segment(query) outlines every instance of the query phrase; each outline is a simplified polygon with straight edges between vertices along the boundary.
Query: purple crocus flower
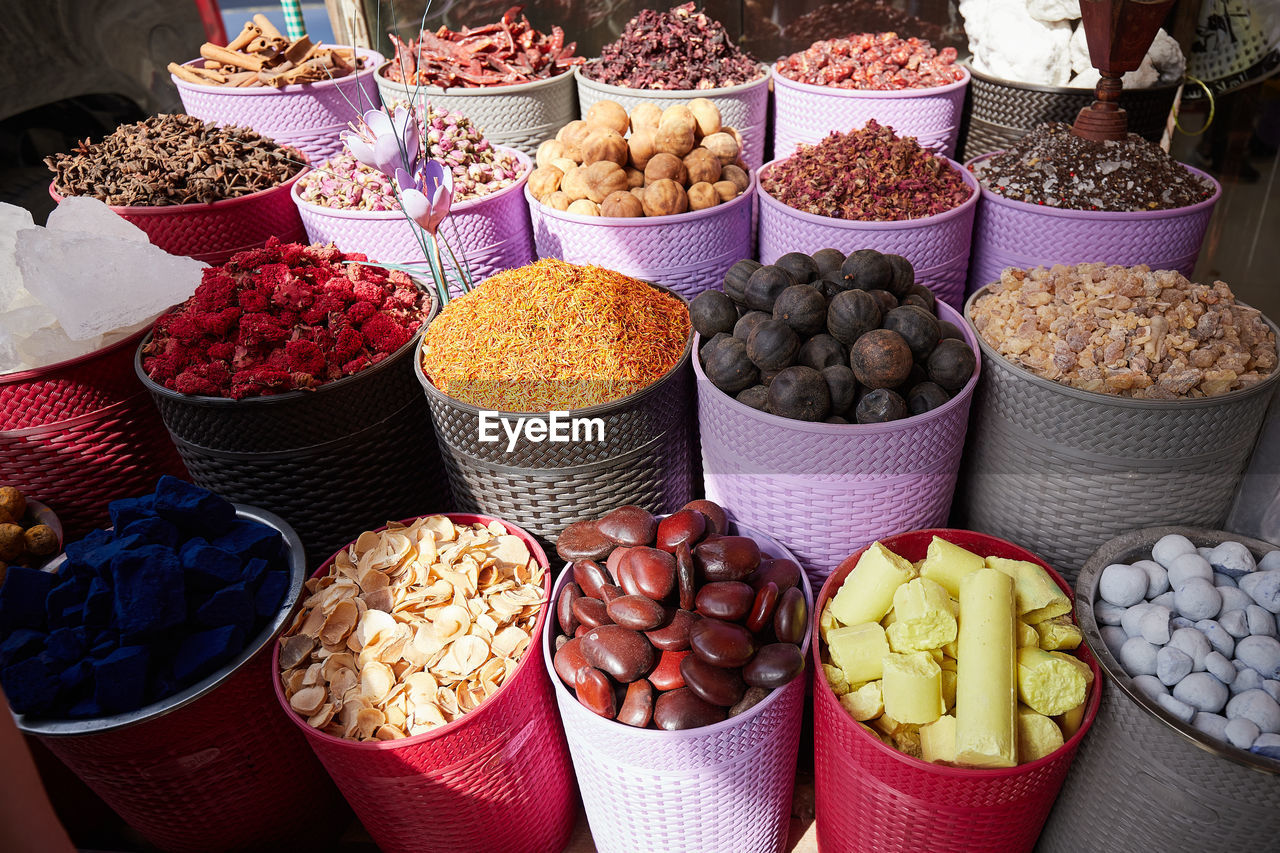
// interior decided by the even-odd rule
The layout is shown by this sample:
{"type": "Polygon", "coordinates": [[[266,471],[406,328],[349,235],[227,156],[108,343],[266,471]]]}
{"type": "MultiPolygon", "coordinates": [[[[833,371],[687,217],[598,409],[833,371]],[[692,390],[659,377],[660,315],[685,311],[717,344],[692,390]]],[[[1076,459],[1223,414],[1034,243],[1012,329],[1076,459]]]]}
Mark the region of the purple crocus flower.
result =
{"type": "Polygon", "coordinates": [[[417,163],[420,152],[420,141],[418,124],[411,111],[399,107],[392,116],[383,110],[368,110],[363,115],[363,123],[368,135],[344,130],[341,137],[349,152],[360,162],[389,176],[395,173],[397,169],[413,170],[417,163]]]}
{"type": "Polygon", "coordinates": [[[428,233],[434,236],[440,224],[449,213],[453,195],[453,179],[452,170],[440,161],[432,159],[424,162],[415,177],[403,169],[396,169],[396,180],[399,187],[401,207],[408,216],[428,233]]]}

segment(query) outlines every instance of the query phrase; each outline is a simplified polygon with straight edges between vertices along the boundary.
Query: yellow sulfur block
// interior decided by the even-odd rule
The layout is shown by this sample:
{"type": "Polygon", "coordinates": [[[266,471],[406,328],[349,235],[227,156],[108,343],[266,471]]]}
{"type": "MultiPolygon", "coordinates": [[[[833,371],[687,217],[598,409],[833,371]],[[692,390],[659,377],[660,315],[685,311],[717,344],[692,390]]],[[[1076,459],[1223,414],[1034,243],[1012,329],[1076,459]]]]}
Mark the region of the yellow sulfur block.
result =
{"type": "Polygon", "coordinates": [[[957,689],[957,673],[953,670],[942,669],[941,674],[941,678],[942,694],[945,706],[947,712],[953,712],[955,707],[957,689]]]}
{"type": "Polygon", "coordinates": [[[828,641],[828,635],[830,631],[842,626],[832,613],[832,602],[828,601],[820,615],[819,624],[821,638],[824,643],[828,641]]]}
{"type": "Polygon", "coordinates": [[[996,569],[1008,575],[1014,580],[1017,612],[1027,624],[1034,624],[1045,619],[1069,613],[1071,609],[1070,600],[1057,584],[1041,566],[1030,562],[989,556],[986,560],[987,567],[996,569]]]}
{"type": "Polygon", "coordinates": [[[895,591],[899,586],[915,577],[915,570],[910,562],[891,552],[877,541],[865,551],[832,600],[832,613],[845,626],[854,626],[866,622],[878,622],[890,611],[895,591]]]}
{"type": "Polygon", "coordinates": [[[957,622],[950,608],[950,596],[941,585],[926,578],[915,578],[899,586],[894,593],[892,613],[895,617],[893,624],[887,627],[887,635],[892,651],[902,653],[935,649],[955,639],[957,634],[957,622]]]}
{"type": "Polygon", "coordinates": [[[909,724],[904,723],[885,713],[870,722],[871,727],[888,737],[892,737],[907,728],[910,728],[909,724]]]}
{"type": "Polygon", "coordinates": [[[1027,646],[1039,646],[1040,636],[1036,629],[1019,619],[1016,623],[1016,636],[1017,644],[1019,648],[1027,646]]]}
{"type": "Polygon", "coordinates": [[[1079,667],[1072,663],[1069,656],[1047,652],[1036,647],[1027,647],[1018,650],[1018,695],[1021,701],[1038,713],[1051,716],[1063,713],[1084,702],[1087,690],[1087,682],[1079,667]]]}
{"type": "Polygon", "coordinates": [[[956,720],[954,716],[948,715],[943,715],[933,722],[920,727],[919,733],[921,744],[922,757],[925,761],[950,763],[955,761],[955,748],[956,720]]]}
{"type": "Polygon", "coordinates": [[[940,666],[946,658],[941,648],[934,648],[925,650],[940,666]]]}
{"type": "Polygon", "coordinates": [[[922,758],[922,748],[921,737],[917,726],[906,726],[899,730],[892,738],[892,745],[902,752],[916,758],[922,758]]]}
{"type": "Polygon", "coordinates": [[[851,685],[879,679],[883,673],[883,658],[891,652],[884,631],[877,622],[869,622],[858,625],[838,628],[828,634],[828,648],[832,662],[844,671],[846,681],[851,685]]]}
{"type": "Polygon", "coordinates": [[[1062,730],[1064,738],[1069,739],[1077,732],[1082,724],[1085,714],[1087,701],[1053,718],[1062,730]]]}
{"type": "Polygon", "coordinates": [[[1064,614],[1038,622],[1034,627],[1038,634],[1039,640],[1038,644],[1040,648],[1047,650],[1076,649],[1082,641],[1082,633],[1079,627],[1072,622],[1069,615],[1064,614]]]}
{"type": "Polygon", "coordinates": [[[944,656],[954,660],[958,658],[958,653],[959,645],[958,640],[945,644],[942,648],[944,656]]]}
{"type": "Polygon", "coordinates": [[[892,653],[885,657],[883,665],[883,686],[884,712],[901,722],[919,725],[932,722],[945,712],[941,686],[941,669],[927,652],[914,652],[909,654],[892,653]]]}
{"type": "Polygon", "coordinates": [[[844,671],[837,666],[823,663],[822,667],[825,675],[834,693],[838,697],[849,692],[851,687],[844,675],[844,671]]]}
{"type": "Polygon", "coordinates": [[[1050,717],[1042,715],[1023,705],[1019,705],[1017,722],[1018,740],[1018,755],[1019,763],[1027,763],[1051,754],[1063,745],[1064,741],[1061,729],[1050,717]]]}
{"type": "Polygon", "coordinates": [[[1094,678],[1093,671],[1086,662],[1075,656],[1062,651],[1052,651],[1048,653],[1054,658],[1065,661],[1077,668],[1085,679],[1087,688],[1092,685],[1094,678]]]}
{"type": "Polygon", "coordinates": [[[881,681],[873,681],[862,685],[841,696],[840,703],[850,714],[856,720],[861,721],[872,720],[882,715],[885,710],[883,698],[881,681]]]}
{"type": "Polygon", "coordinates": [[[897,620],[897,615],[894,609],[891,608],[887,614],[880,621],[880,623],[886,630],[894,624],[897,620]]]}
{"type": "Polygon", "coordinates": [[[941,538],[935,536],[928,547],[926,558],[920,569],[920,575],[942,585],[953,598],[958,598],[961,578],[985,566],[984,558],[941,538]]]}
{"type": "Polygon", "coordinates": [[[1016,722],[1017,691],[1014,622],[1014,582],[1009,576],[996,570],[983,568],[966,575],[961,582],[957,695],[956,700],[956,762],[963,765],[983,767],[1011,767],[1017,763],[1016,722]]]}

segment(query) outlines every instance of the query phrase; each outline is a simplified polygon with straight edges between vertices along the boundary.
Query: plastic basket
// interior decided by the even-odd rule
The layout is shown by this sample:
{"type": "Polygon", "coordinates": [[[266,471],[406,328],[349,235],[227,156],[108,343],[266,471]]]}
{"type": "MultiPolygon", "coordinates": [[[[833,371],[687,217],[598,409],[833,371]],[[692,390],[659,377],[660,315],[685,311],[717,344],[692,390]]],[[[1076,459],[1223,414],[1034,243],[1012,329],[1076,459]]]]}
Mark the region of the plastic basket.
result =
{"type": "Polygon", "coordinates": [[[863,127],[870,118],[893,128],[897,135],[915,137],[921,145],[953,159],[970,75],[966,68],[962,79],[945,85],[928,88],[893,90],[859,90],[809,84],[792,80],[779,73],[775,66],[773,70],[774,90],[774,152],[777,157],[791,156],[798,143],[816,144],[834,130],[845,131],[863,127]]]}
{"type": "MultiPolygon", "coordinates": [[[[220,265],[237,253],[264,246],[270,237],[277,237],[283,242],[303,242],[307,233],[289,195],[292,188],[305,169],[284,183],[243,196],[210,203],[154,206],[108,206],[111,210],[146,233],[152,244],[172,255],[185,255],[212,265],[220,265]]],[[[63,199],[50,183],[50,194],[56,203],[63,199]]]]}
{"type": "MultiPolygon", "coordinates": [[[[250,87],[242,88],[193,84],[170,75],[179,92],[185,112],[200,119],[223,125],[248,127],[278,143],[297,147],[314,162],[341,153],[343,147],[339,134],[364,111],[380,107],[374,72],[385,60],[377,51],[356,47],[355,51],[365,62],[365,68],[341,78],[279,87],[250,87]]],[[[185,64],[197,64],[203,60],[193,60],[185,64]]]]}
{"type": "MultiPolygon", "coordinates": [[[[944,524],[950,510],[964,442],[970,404],[981,368],[981,357],[975,375],[950,401],[928,413],[884,424],[842,425],[798,421],[756,410],[714,387],[695,358],[702,460],[707,497],[725,507],[737,520],[756,528],[768,525],[780,531],[785,544],[796,554],[816,587],[850,552],[894,531],[944,524]]],[[[977,356],[977,337],[956,311],[939,302],[939,317],[959,325],[977,356]]]]}
{"type": "MultiPolygon", "coordinates": [[[[678,731],[640,729],[600,717],[582,706],[553,670],[554,644],[557,629],[553,622],[541,639],[545,668],[552,682],[596,850],[602,853],[635,853],[639,851],[680,851],[687,853],[781,850],[787,837],[803,706],[809,677],[807,670],[744,713],[710,726],[678,731]]],[[[733,533],[752,537],[765,552],[792,560],[792,555],[773,538],[735,523],[733,533]]],[[[573,574],[565,570],[557,583],[553,602],[573,574]]],[[[812,592],[806,577],[800,576],[807,604],[812,607],[812,592]]]]}
{"type": "Polygon", "coordinates": [[[641,103],[652,103],[663,109],[701,98],[709,99],[720,110],[723,126],[735,128],[742,135],[743,149],[741,156],[751,172],[767,160],[766,133],[771,73],[769,67],[761,65],[763,73],[759,79],[739,85],[709,89],[679,90],[637,89],[596,82],[584,74],[581,66],[574,70],[581,113],[584,117],[591,105],[602,100],[611,100],[623,106],[628,112],[641,103]]]}
{"type": "Polygon", "coordinates": [[[113,499],[147,493],[163,473],[186,478],[185,468],[147,395],[131,369],[129,360],[145,332],[140,332],[96,352],[42,368],[0,375],[0,482],[19,488],[24,494],[55,507],[68,538],[75,539],[108,522],[107,503],[113,499]]]}
{"type": "MultiPolygon", "coordinates": [[[[788,252],[812,253],[823,248],[836,248],[846,253],[865,248],[902,255],[913,264],[916,282],[931,288],[938,299],[958,310],[962,308],[975,215],[978,209],[979,187],[975,177],[953,160],[952,165],[972,191],[970,197],[953,209],[933,216],[918,219],[884,222],[864,222],[813,215],[785,205],[762,188],[759,193],[759,258],[769,265],[788,252]]],[[[774,163],[776,159],[758,171],[761,178],[774,163]]]]}
{"type": "MultiPolygon", "coordinates": [[[[964,768],[933,764],[901,753],[861,727],[840,704],[825,677],[814,678],[816,822],[819,846],[827,853],[868,850],[909,853],[984,853],[1015,853],[1032,849],[1080,746],[1094,722],[1103,690],[1101,673],[1088,648],[1081,646],[1077,655],[1093,669],[1094,678],[1084,719],[1078,731],[1051,755],[1012,768],[990,769],[964,768]]],[[[935,528],[898,534],[879,540],[886,548],[913,562],[924,558],[929,543],[935,535],[981,555],[1029,561],[1044,567],[1068,596],[1072,592],[1061,576],[1035,554],[1003,540],[968,531],[935,528]]],[[[855,567],[860,549],[830,575],[820,593],[811,626],[816,639],[821,610],[855,567]]],[[[821,674],[821,651],[815,638],[813,656],[814,671],[821,674]]],[[[1112,782],[1108,780],[1095,790],[1111,793],[1112,782]]],[[[1076,844],[1074,850],[1089,850],[1088,845],[1076,844]]]]}
{"type": "Polygon", "coordinates": [[[338,795],[306,745],[271,698],[269,646],[296,612],[306,572],[302,545],[288,525],[271,514],[237,504],[237,516],[268,524],[282,532],[287,546],[291,584],[278,613],[238,657],[201,682],[169,698],[128,713],[89,720],[57,720],[17,716],[18,725],[26,734],[34,735],[147,840],[161,849],[175,851],[218,851],[267,848],[286,849],[300,843],[330,844],[347,815],[338,795]]]}
{"type": "Polygon", "coordinates": [[[756,182],[753,174],[749,188],[735,199],[711,208],[674,215],[650,217],[611,217],[589,216],[555,210],[534,200],[526,188],[525,196],[532,221],[537,255],[541,258],[552,257],[579,264],[594,264],[669,287],[690,301],[704,290],[720,286],[729,267],[749,253],[756,182]]]}
{"type": "Polygon", "coordinates": [[[553,138],[560,128],[578,118],[577,90],[571,73],[567,71],[556,76],[527,83],[495,87],[443,89],[431,86],[418,87],[389,79],[384,75],[392,60],[380,67],[376,79],[383,104],[411,100],[415,92],[419,103],[428,103],[436,108],[459,112],[471,120],[491,143],[516,149],[531,157],[535,155],[537,147],[545,140],[553,138]]]}
{"type": "MultiPolygon", "coordinates": [[[[1250,387],[1216,397],[1176,400],[1142,400],[1086,391],[1043,379],[1003,358],[979,336],[985,370],[974,398],[974,415],[956,503],[965,526],[1024,543],[1051,561],[1072,582],[1090,554],[1109,539],[1136,527],[1175,525],[1218,527],[1224,520],[1280,376],[1280,369],[1250,387]]],[[[965,315],[986,291],[985,287],[969,298],[965,315]]]]}
{"type": "MultiPolygon", "coordinates": [[[[514,149],[502,149],[517,157],[525,171],[517,183],[492,194],[454,204],[441,230],[461,261],[464,254],[475,284],[498,272],[532,263],[535,259],[528,207],[522,192],[533,166],[528,156],[514,149]]],[[[300,199],[300,186],[295,186],[292,195],[306,229],[308,239],[314,243],[334,243],[341,251],[362,253],[372,260],[395,263],[425,263],[415,227],[401,211],[365,211],[336,209],[306,202],[300,199]]]]}
{"type": "Polygon", "coordinates": [[[1178,533],[1207,548],[1228,539],[1244,542],[1257,558],[1277,546],[1223,531],[1180,527],[1162,527],[1130,532],[1107,542],[1090,557],[1077,582],[1076,613],[1085,636],[1109,682],[1089,741],[1082,745],[1072,773],[1045,828],[1039,849],[1051,853],[1083,850],[1120,853],[1137,849],[1221,851],[1273,849],[1280,832],[1280,812],[1276,808],[1278,764],[1222,742],[1215,741],[1170,715],[1139,691],[1102,640],[1093,609],[1100,574],[1108,564],[1150,558],[1150,548],[1165,534],[1178,533]]]}
{"type": "MultiPolygon", "coordinates": [[[[500,688],[473,711],[430,732],[391,741],[360,742],[339,738],[312,728],[289,707],[279,678],[278,643],[271,654],[271,677],[279,707],[305,737],[380,849],[392,853],[539,853],[564,849],[572,830],[577,806],[566,743],[553,709],[550,682],[538,659],[538,646],[553,608],[544,604],[532,633],[533,639],[514,672],[500,688]]],[[[523,541],[543,568],[549,567],[545,552],[528,533],[504,521],[503,526],[523,541]]],[[[496,520],[488,516],[447,513],[456,524],[489,523],[496,520]]],[[[550,569],[544,575],[545,588],[551,588],[550,569]]],[[[332,557],[315,574],[327,573],[332,557]]]]}

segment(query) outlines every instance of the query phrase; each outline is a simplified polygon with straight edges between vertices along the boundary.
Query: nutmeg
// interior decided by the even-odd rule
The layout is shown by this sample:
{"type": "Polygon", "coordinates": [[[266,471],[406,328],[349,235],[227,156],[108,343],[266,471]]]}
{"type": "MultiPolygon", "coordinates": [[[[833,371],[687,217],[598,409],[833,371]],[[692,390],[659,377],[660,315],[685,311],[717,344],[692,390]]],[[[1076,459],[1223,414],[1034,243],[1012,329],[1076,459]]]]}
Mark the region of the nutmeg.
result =
{"type": "Polygon", "coordinates": [[[713,207],[720,203],[720,197],[710,182],[698,182],[691,185],[687,191],[689,208],[694,211],[713,207]]]}
{"type": "Polygon", "coordinates": [[[542,200],[543,204],[553,209],[561,211],[567,210],[573,200],[570,196],[561,191],[552,192],[542,200]]]}
{"type": "Polygon", "coordinates": [[[652,102],[642,102],[632,109],[630,115],[630,126],[633,133],[643,129],[654,131],[658,128],[662,113],[662,109],[652,102]]]}
{"type": "Polygon", "coordinates": [[[671,179],[661,179],[645,187],[642,203],[646,216],[659,216],[679,214],[687,211],[689,207],[689,199],[684,187],[671,179]]]}
{"type": "Polygon", "coordinates": [[[722,166],[721,177],[722,180],[728,180],[733,182],[740,193],[746,191],[750,184],[750,176],[745,170],[738,166],[733,164],[722,166]]]}
{"type": "Polygon", "coordinates": [[[616,163],[607,160],[597,162],[581,168],[585,173],[584,177],[587,189],[587,197],[598,205],[611,193],[620,190],[627,190],[629,185],[625,171],[616,163]]]}
{"type": "Polygon", "coordinates": [[[634,196],[640,201],[643,202],[644,194],[644,186],[638,187],[632,187],[629,192],[634,196]]]}
{"type": "Polygon", "coordinates": [[[611,129],[621,136],[626,134],[630,124],[628,115],[624,107],[615,101],[609,100],[602,100],[591,105],[588,109],[585,119],[589,125],[611,129]]]}
{"type": "Polygon", "coordinates": [[[55,553],[58,549],[59,544],[57,535],[53,529],[43,524],[36,524],[29,528],[24,533],[25,552],[35,556],[47,556],[55,553]]]}
{"type": "Polygon", "coordinates": [[[564,143],[566,147],[575,147],[580,148],[582,143],[590,131],[590,127],[585,120],[575,120],[568,123],[557,132],[555,139],[564,143]]]}
{"type": "Polygon", "coordinates": [[[659,122],[659,130],[675,127],[681,130],[686,129],[696,132],[697,122],[691,110],[686,105],[678,104],[666,108],[662,113],[659,122]]]}
{"type": "Polygon", "coordinates": [[[729,180],[721,180],[714,183],[713,187],[722,202],[727,202],[735,198],[739,195],[739,190],[736,184],[729,180]]]}
{"type": "Polygon", "coordinates": [[[729,133],[723,131],[706,136],[702,141],[701,145],[719,159],[722,164],[730,164],[737,158],[740,148],[736,139],[729,133]]]}
{"type": "Polygon", "coordinates": [[[688,126],[672,123],[664,126],[660,126],[655,136],[655,146],[658,151],[672,154],[678,157],[682,157],[689,153],[696,145],[692,122],[688,126]]]}
{"type": "Polygon", "coordinates": [[[683,158],[690,184],[704,182],[712,184],[720,179],[722,168],[720,161],[706,148],[698,147],[683,158]]]}
{"type": "Polygon", "coordinates": [[[644,185],[645,179],[643,171],[636,168],[626,168],[629,188],[641,187],[644,185]]]}
{"type": "Polygon", "coordinates": [[[740,131],[734,127],[731,126],[727,127],[723,127],[721,132],[725,132],[731,135],[735,140],[738,146],[740,153],[744,145],[744,140],[740,131]]]}
{"type": "Polygon", "coordinates": [[[603,161],[609,161],[621,166],[626,166],[629,150],[627,141],[617,132],[609,128],[601,127],[595,127],[585,140],[582,147],[584,165],[588,165],[603,161]]]}
{"type": "Polygon", "coordinates": [[[574,166],[565,172],[560,182],[559,189],[575,201],[588,197],[589,193],[586,180],[586,166],[574,166]]]}
{"type": "Polygon", "coordinates": [[[19,525],[12,523],[0,524],[0,561],[12,562],[19,558],[25,551],[24,529],[19,525]]]}
{"type": "Polygon", "coordinates": [[[663,152],[655,155],[648,163],[644,170],[645,185],[647,186],[659,180],[668,179],[675,181],[683,186],[688,182],[688,173],[684,163],[680,158],[672,154],[663,152]]]}
{"type": "Polygon", "coordinates": [[[564,175],[563,171],[555,166],[550,165],[536,168],[530,175],[528,182],[529,193],[538,201],[543,201],[546,196],[558,190],[562,179],[564,175]]]}
{"type": "Polygon", "coordinates": [[[638,198],[629,191],[615,191],[606,198],[600,207],[603,217],[640,217],[644,216],[643,206],[638,198]]]}
{"type": "Polygon", "coordinates": [[[600,216],[601,212],[598,204],[588,199],[577,199],[568,207],[567,212],[575,214],[590,216],[600,216]]]}
{"type": "Polygon", "coordinates": [[[693,116],[697,126],[696,132],[701,138],[720,131],[722,119],[720,110],[711,100],[704,98],[697,98],[689,102],[688,107],[693,116]]]}
{"type": "Polygon", "coordinates": [[[24,516],[27,506],[26,498],[18,488],[11,486],[0,487],[0,522],[18,521],[24,516]]]}
{"type": "Polygon", "coordinates": [[[579,162],[567,157],[561,157],[554,160],[549,164],[561,170],[563,174],[581,164],[579,162]]]}
{"type": "Polygon", "coordinates": [[[560,158],[565,157],[567,149],[563,142],[556,139],[549,139],[541,143],[538,147],[535,158],[536,166],[540,168],[551,165],[554,160],[560,158]]]}
{"type": "Polygon", "coordinates": [[[633,132],[628,141],[630,162],[636,169],[643,170],[657,151],[654,130],[643,128],[633,132]]]}

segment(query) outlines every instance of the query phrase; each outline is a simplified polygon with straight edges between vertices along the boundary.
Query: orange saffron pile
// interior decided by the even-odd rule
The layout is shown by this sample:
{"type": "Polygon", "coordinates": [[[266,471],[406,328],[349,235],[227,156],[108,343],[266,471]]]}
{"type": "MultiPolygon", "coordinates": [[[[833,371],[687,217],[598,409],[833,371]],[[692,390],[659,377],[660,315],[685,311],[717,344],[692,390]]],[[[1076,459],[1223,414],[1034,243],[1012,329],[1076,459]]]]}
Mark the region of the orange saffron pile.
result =
{"type": "Polygon", "coordinates": [[[680,299],[641,281],[601,267],[579,266],[551,258],[492,276],[468,294],[451,300],[425,333],[422,348],[422,367],[437,389],[451,397],[491,411],[528,412],[577,409],[618,400],[652,385],[680,362],[692,331],[687,307],[680,299]]]}

